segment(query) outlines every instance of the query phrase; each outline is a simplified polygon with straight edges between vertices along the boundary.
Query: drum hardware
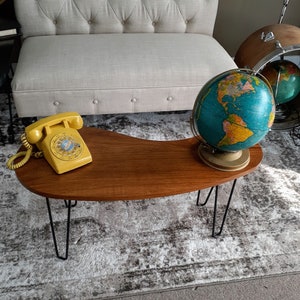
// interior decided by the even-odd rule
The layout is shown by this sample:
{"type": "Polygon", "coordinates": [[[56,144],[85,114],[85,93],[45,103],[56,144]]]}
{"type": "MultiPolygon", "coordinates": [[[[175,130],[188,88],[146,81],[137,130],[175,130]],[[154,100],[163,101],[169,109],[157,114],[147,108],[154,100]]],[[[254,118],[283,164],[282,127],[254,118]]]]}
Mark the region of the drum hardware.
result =
{"type": "Polygon", "coordinates": [[[273,32],[271,31],[272,32],[268,32],[266,35],[265,32],[262,32],[261,35],[261,40],[265,41],[263,42],[268,42],[275,39],[275,36],[273,32]]]}
{"type": "Polygon", "coordinates": [[[283,54],[284,54],[285,50],[284,49],[278,39],[275,43],[275,47],[278,49],[281,49],[283,54]]]}
{"type": "MultiPolygon", "coordinates": [[[[266,43],[271,41],[275,39],[275,36],[273,32],[271,31],[265,34],[265,32],[262,32],[261,35],[261,40],[262,40],[266,43]]],[[[276,40],[275,43],[275,47],[276,49],[280,49],[282,52],[282,54],[286,53],[285,52],[285,51],[281,44],[279,40],[276,40]]],[[[283,55],[281,56],[283,57],[283,55]]]]}

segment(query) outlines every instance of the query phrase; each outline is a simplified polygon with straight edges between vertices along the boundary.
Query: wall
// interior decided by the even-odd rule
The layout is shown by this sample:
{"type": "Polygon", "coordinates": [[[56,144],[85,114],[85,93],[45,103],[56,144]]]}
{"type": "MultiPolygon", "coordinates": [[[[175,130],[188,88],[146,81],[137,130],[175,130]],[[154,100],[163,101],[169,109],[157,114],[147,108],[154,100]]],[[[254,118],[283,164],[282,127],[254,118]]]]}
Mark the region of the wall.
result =
{"type": "MultiPolygon", "coordinates": [[[[242,42],[252,33],[264,26],[278,23],[279,18],[283,4],[283,0],[219,0],[219,8],[215,26],[215,30],[214,35],[216,38],[229,53],[230,55],[234,56],[242,42]]],[[[290,0],[282,23],[285,23],[293,25],[300,26],[300,0],[290,0]]]]}

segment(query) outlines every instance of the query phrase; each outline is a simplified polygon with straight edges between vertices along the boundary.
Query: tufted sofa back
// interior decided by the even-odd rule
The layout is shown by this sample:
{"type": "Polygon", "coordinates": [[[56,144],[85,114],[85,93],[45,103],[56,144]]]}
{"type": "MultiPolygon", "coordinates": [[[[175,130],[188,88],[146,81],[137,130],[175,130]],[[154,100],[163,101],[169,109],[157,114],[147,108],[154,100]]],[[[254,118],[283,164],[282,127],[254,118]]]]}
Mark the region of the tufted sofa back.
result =
{"type": "Polygon", "coordinates": [[[212,35],[218,6],[218,0],[14,0],[16,15],[22,27],[22,31],[25,38],[29,36],[51,35],[74,34],[122,33],[198,33],[212,35]]]}

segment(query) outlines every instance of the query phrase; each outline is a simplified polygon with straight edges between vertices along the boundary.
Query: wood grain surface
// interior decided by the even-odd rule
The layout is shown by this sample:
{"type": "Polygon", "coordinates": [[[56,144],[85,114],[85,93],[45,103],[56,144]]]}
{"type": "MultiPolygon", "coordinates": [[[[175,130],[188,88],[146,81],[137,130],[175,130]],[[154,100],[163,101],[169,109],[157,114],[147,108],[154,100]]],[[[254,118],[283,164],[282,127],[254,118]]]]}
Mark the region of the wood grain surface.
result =
{"type": "Polygon", "coordinates": [[[221,184],[247,174],[255,170],[263,158],[262,148],[257,144],[250,149],[250,164],[242,170],[226,172],[219,171],[205,165],[199,158],[197,152],[199,141],[195,138],[173,141],[158,141],[144,140],[100,129],[84,127],[79,131],[91,152],[93,162],[85,166],[61,175],[56,174],[44,158],[38,159],[33,158],[24,166],[16,170],[16,174],[20,182],[31,192],[47,197],[60,199],[108,201],[117,200],[132,200],[159,197],[194,191],[221,184]]]}

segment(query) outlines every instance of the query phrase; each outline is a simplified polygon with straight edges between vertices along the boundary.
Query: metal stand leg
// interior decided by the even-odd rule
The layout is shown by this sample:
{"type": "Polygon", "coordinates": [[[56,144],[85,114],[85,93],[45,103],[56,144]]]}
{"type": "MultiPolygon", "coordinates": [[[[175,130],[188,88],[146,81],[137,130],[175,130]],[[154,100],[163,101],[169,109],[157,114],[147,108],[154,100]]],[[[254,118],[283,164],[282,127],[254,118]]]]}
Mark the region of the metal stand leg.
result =
{"type": "Polygon", "coordinates": [[[230,204],[234,190],[236,183],[237,179],[235,179],[232,186],[228,200],[223,217],[223,218],[219,231],[216,233],[215,229],[216,221],[217,208],[218,196],[218,186],[212,187],[210,190],[206,199],[203,203],[199,204],[200,194],[200,189],[198,192],[197,200],[196,205],[199,206],[205,206],[207,203],[210,197],[213,190],[215,189],[215,198],[214,207],[213,218],[212,233],[212,237],[215,237],[221,235],[223,228],[227,215],[230,204]]]}
{"type": "Polygon", "coordinates": [[[65,255],[63,256],[59,255],[57,244],[57,242],[55,232],[53,221],[50,204],[49,198],[46,198],[47,205],[50,223],[53,240],[55,248],[56,255],[59,259],[66,260],[68,257],[69,242],[70,228],[71,206],[72,207],[74,207],[77,203],[77,201],[76,200],[74,205],[71,204],[71,200],[65,200],[65,204],[68,210],[67,224],[66,241],[65,255]]]}

